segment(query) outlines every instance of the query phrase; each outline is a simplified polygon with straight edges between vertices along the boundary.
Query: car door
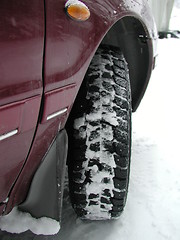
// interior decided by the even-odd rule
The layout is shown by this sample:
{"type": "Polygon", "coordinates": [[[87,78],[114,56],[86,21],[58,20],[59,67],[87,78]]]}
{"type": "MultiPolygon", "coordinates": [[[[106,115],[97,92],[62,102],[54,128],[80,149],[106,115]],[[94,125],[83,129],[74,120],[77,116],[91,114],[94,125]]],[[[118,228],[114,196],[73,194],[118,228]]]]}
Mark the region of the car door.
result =
{"type": "Polygon", "coordinates": [[[0,212],[2,212],[4,203],[7,201],[8,195],[20,172],[24,164],[32,143],[35,132],[39,114],[43,88],[42,77],[44,38],[44,0],[20,0],[18,1],[14,0],[10,1],[2,0],[0,2],[0,212]]]}

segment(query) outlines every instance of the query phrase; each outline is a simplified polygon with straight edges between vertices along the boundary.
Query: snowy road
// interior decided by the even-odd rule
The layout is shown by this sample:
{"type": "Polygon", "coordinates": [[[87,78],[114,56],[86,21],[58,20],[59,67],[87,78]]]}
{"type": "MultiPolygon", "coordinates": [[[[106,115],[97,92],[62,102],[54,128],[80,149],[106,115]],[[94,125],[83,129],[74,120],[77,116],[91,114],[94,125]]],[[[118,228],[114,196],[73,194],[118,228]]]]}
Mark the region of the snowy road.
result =
{"type": "Polygon", "coordinates": [[[60,235],[60,239],[71,240],[76,240],[80,239],[85,240],[120,240],[133,240],[135,239],[140,240],[144,239],[149,240],[155,239],[162,240],[167,239],[172,240],[176,240],[180,239],[180,158],[179,154],[180,118],[180,110],[179,106],[180,100],[180,96],[179,92],[180,86],[179,66],[180,48],[180,40],[167,39],[169,40],[160,40],[159,45],[159,54],[158,65],[152,76],[148,89],[141,105],[137,112],[133,116],[133,137],[132,156],[131,177],[127,205],[122,216],[119,221],[105,222],[83,222],[77,219],[70,206],[68,199],[67,200],[63,214],[63,222],[60,235]]]}
{"type": "Polygon", "coordinates": [[[42,239],[63,240],[120,240],[144,240],[142,239],[150,240],[154,239],[161,240],[180,240],[180,158],[179,154],[180,118],[180,110],[179,106],[180,100],[180,96],[179,92],[180,86],[179,66],[180,50],[180,40],[173,39],[159,40],[159,50],[158,65],[153,74],[146,94],[137,112],[133,114],[133,135],[132,158],[131,175],[128,199],[126,207],[124,212],[119,220],[106,222],[83,222],[77,218],[72,209],[69,200],[67,187],[65,193],[62,224],[60,232],[55,236],[36,236],[29,231],[19,235],[12,235],[0,231],[0,240],[19,239],[33,239],[38,240],[42,239]]]}

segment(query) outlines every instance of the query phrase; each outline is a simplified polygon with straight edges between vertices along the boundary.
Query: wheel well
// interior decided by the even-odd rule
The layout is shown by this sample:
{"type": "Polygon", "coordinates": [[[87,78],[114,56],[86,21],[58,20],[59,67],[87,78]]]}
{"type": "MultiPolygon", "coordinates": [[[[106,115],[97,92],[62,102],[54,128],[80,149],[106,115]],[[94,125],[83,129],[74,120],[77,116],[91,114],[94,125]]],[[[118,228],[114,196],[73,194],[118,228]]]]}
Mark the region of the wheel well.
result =
{"type": "Polygon", "coordinates": [[[132,108],[134,112],[136,110],[143,96],[149,80],[151,69],[150,65],[152,60],[151,61],[152,56],[150,46],[152,49],[152,45],[151,45],[147,35],[148,35],[143,25],[139,20],[134,17],[124,17],[115,24],[109,31],[104,38],[101,44],[106,44],[114,46],[119,47],[123,53],[129,66],[129,70],[131,82],[132,102],[132,108]]]}

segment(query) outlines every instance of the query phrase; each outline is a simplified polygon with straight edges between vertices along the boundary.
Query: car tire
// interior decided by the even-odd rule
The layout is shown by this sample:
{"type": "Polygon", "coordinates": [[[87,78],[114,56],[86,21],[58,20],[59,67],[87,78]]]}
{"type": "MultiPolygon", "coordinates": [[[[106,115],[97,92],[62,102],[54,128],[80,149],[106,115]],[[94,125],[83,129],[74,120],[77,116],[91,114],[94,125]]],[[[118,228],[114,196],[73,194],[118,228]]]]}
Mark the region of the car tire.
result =
{"type": "Polygon", "coordinates": [[[98,49],[91,63],[74,105],[71,116],[71,130],[69,127],[69,154],[68,158],[69,172],[69,183],[71,202],[78,216],[84,219],[97,220],[101,220],[118,218],[123,210],[126,202],[128,189],[130,166],[131,144],[131,97],[129,73],[128,66],[124,57],[120,50],[114,47],[104,46],[98,49]]]}

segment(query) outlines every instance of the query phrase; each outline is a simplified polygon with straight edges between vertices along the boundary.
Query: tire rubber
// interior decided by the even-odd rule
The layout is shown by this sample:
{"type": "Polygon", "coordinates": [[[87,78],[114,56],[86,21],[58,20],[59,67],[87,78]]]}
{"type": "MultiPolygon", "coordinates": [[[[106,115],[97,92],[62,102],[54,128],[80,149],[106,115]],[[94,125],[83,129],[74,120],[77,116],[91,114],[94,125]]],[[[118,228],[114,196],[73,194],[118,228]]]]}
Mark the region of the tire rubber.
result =
{"type": "Polygon", "coordinates": [[[69,135],[69,181],[70,193],[72,204],[78,216],[84,219],[97,220],[113,219],[119,217],[124,208],[126,201],[128,189],[130,165],[131,145],[131,97],[129,73],[128,66],[124,57],[120,50],[114,47],[104,46],[98,49],[91,63],[76,100],[71,115],[72,124],[69,135]]]}

